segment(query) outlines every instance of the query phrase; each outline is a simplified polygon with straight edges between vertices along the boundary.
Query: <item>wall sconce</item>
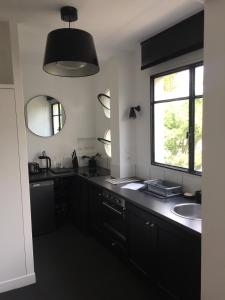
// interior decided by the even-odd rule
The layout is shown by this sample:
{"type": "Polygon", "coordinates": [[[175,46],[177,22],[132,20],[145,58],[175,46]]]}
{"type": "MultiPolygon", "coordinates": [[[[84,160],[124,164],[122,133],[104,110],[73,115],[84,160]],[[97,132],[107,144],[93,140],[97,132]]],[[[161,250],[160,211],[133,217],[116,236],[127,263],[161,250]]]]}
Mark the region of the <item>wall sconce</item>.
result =
{"type": "Polygon", "coordinates": [[[136,112],[134,111],[140,112],[141,110],[141,109],[140,105],[139,105],[135,107],[131,107],[130,110],[129,115],[129,119],[136,119],[136,112]]]}
{"type": "Polygon", "coordinates": [[[111,145],[111,141],[103,138],[97,138],[97,140],[105,145],[111,145]]]}

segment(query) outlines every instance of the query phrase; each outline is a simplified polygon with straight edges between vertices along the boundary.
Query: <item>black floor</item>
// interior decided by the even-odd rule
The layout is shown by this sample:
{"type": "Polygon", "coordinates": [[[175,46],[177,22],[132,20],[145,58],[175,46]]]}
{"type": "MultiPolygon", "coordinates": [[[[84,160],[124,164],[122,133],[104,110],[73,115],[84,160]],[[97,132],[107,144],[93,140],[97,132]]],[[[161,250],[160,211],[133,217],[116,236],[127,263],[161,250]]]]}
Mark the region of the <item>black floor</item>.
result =
{"type": "Polygon", "coordinates": [[[127,300],[167,300],[167,298],[161,298],[156,295],[156,291],[139,276],[124,263],[103,246],[92,238],[83,236],[73,227],[68,225],[51,234],[34,239],[34,248],[35,270],[37,278],[37,283],[33,285],[12,291],[0,294],[0,300],[56,300],[60,299],[67,300],[127,300]]]}

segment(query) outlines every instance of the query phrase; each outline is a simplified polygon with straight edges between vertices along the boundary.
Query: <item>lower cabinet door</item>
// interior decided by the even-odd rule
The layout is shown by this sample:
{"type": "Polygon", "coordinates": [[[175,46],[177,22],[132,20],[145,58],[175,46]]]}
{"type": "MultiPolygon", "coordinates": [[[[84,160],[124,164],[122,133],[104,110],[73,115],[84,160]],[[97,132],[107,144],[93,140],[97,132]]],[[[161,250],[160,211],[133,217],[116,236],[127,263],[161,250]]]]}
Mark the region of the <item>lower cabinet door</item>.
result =
{"type": "Polygon", "coordinates": [[[100,189],[94,186],[91,186],[89,190],[89,208],[90,224],[90,228],[93,234],[97,235],[102,234],[102,213],[101,209],[102,197],[102,189],[100,189]]]}
{"type": "Polygon", "coordinates": [[[189,300],[200,300],[200,288],[201,266],[200,264],[201,260],[201,244],[200,237],[197,237],[185,231],[181,230],[176,226],[163,221],[159,219],[155,219],[156,228],[157,250],[156,254],[157,266],[157,272],[158,284],[170,294],[174,299],[189,300]]]}
{"type": "Polygon", "coordinates": [[[135,266],[151,278],[155,278],[155,251],[156,247],[155,238],[155,225],[151,219],[151,215],[148,214],[146,215],[136,212],[136,213],[128,209],[127,213],[128,223],[128,246],[130,259],[135,266]]]}
{"type": "Polygon", "coordinates": [[[187,300],[200,300],[201,261],[201,240],[200,236],[188,232],[179,227],[140,209],[128,203],[127,208],[128,232],[128,240],[129,258],[135,266],[156,282],[159,287],[167,293],[166,299],[187,300]]]}
{"type": "Polygon", "coordinates": [[[71,177],[59,177],[54,179],[54,189],[55,203],[55,207],[56,225],[59,226],[63,225],[68,219],[69,214],[71,210],[71,202],[72,196],[71,198],[73,183],[73,178],[71,177]]]}
{"type": "Polygon", "coordinates": [[[55,213],[54,190],[54,182],[51,180],[46,181],[30,183],[30,192],[31,206],[31,210],[32,228],[33,236],[37,236],[45,234],[52,232],[55,228],[55,213]]]}
{"type": "Polygon", "coordinates": [[[90,187],[91,185],[85,180],[77,176],[73,178],[70,198],[71,200],[71,208],[70,215],[72,223],[83,233],[88,236],[90,232],[89,224],[90,226],[89,213],[89,193],[90,187]]]}

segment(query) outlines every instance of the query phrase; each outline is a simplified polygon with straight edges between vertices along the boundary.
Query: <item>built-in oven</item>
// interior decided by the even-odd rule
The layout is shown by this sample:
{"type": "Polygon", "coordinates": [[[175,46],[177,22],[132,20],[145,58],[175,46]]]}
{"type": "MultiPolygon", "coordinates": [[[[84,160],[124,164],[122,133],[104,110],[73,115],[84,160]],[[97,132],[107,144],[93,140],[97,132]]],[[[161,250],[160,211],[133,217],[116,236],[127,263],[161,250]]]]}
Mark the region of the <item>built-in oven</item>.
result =
{"type": "Polygon", "coordinates": [[[106,237],[111,240],[112,247],[113,246],[119,246],[125,249],[126,247],[127,236],[126,232],[125,211],[126,210],[125,205],[125,200],[122,198],[113,193],[106,190],[104,190],[102,194],[102,203],[101,201],[102,209],[102,218],[103,230],[105,234],[106,237]]]}

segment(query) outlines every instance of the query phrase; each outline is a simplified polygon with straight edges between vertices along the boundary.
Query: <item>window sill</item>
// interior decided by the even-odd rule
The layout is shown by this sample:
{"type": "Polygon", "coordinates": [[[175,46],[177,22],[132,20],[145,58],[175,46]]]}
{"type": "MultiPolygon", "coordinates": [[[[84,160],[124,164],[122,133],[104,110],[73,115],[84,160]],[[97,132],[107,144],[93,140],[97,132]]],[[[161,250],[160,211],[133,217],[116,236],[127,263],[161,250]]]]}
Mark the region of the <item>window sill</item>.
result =
{"type": "Polygon", "coordinates": [[[155,162],[151,162],[151,165],[156,166],[163,168],[168,169],[175,171],[181,172],[187,174],[198,176],[202,176],[202,172],[196,171],[191,171],[187,169],[183,168],[176,167],[168,165],[155,162]]]}

